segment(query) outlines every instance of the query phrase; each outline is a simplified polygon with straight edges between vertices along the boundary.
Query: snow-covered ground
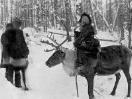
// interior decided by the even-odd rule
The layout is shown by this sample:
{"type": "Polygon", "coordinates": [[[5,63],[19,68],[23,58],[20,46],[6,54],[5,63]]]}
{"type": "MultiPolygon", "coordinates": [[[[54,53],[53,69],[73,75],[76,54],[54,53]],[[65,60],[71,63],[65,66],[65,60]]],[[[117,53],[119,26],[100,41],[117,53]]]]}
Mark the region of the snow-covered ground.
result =
{"type": "MultiPolygon", "coordinates": [[[[27,78],[28,82],[27,82],[30,89],[31,90],[27,91],[26,92],[21,89],[16,88],[5,79],[4,74],[5,76],[5,71],[4,69],[0,69],[0,99],[84,99],[88,99],[87,88],[87,84],[86,80],[82,77],[80,76],[78,77],[79,91],[79,98],[77,98],[76,94],[75,79],[74,77],[69,77],[64,71],[62,67],[62,64],[56,66],[52,68],[48,68],[45,64],[45,62],[50,56],[53,52],[49,52],[47,53],[43,50],[47,48],[47,46],[43,44],[41,46],[36,44],[37,43],[32,42],[30,46],[30,54],[29,59],[30,63],[28,68],[27,71],[27,78]]],[[[112,76],[96,76],[95,79],[95,84],[94,89],[97,91],[94,91],[94,92],[96,99],[124,99],[127,93],[127,85],[126,80],[123,73],[117,89],[117,93],[116,96],[113,96],[109,95],[112,90],[113,86],[114,86],[115,78],[112,74],[112,76]]],[[[67,43],[63,46],[72,48],[72,42],[68,43],[67,43]]],[[[107,43],[109,42],[101,42],[101,45],[104,46],[111,45],[107,43]]]]}

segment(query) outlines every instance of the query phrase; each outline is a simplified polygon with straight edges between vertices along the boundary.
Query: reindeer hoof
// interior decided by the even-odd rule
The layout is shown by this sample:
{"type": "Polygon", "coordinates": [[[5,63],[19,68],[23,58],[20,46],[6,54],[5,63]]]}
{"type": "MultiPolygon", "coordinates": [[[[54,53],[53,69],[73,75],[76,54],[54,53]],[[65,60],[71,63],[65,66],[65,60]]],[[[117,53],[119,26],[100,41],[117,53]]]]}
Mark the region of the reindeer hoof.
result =
{"type": "Polygon", "coordinates": [[[97,99],[93,96],[89,96],[89,99],[97,99]]]}
{"type": "Polygon", "coordinates": [[[131,97],[126,97],[123,99],[132,99],[131,97]]]}
{"type": "Polygon", "coordinates": [[[115,92],[111,92],[110,96],[111,95],[114,96],[115,94],[115,92]]]}
{"type": "Polygon", "coordinates": [[[30,89],[26,87],[25,86],[24,90],[27,91],[30,89]]]}

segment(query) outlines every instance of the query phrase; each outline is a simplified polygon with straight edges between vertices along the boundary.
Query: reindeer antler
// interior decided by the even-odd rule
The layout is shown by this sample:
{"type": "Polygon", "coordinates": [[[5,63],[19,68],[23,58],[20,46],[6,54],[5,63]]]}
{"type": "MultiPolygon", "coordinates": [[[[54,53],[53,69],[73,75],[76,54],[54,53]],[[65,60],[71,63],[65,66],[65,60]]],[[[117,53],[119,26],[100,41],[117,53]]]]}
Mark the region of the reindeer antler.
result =
{"type": "Polygon", "coordinates": [[[71,38],[69,34],[69,31],[66,25],[62,19],[61,19],[57,13],[56,11],[55,14],[60,21],[60,23],[64,26],[67,33],[67,37],[66,38],[62,43],[58,45],[58,47],[62,46],[67,40],[70,41],[71,41],[71,38]]]}
{"type": "Polygon", "coordinates": [[[57,45],[59,45],[59,43],[54,39],[54,35],[52,39],[51,36],[47,36],[47,38],[48,38],[52,41],[57,45]]]}
{"type": "MultiPolygon", "coordinates": [[[[41,42],[49,45],[55,48],[51,49],[47,49],[43,51],[48,52],[58,49],[58,45],[57,47],[55,44],[51,43],[47,40],[48,41],[41,41],[41,42]]],[[[50,38],[50,37],[49,36],[49,38],[50,38]]]]}
{"type": "Polygon", "coordinates": [[[48,40],[46,41],[41,41],[41,42],[46,44],[51,45],[51,46],[56,48],[57,46],[52,43],[51,44],[48,40]]]}
{"type": "Polygon", "coordinates": [[[71,38],[69,34],[69,31],[65,23],[64,22],[59,16],[57,13],[54,13],[57,16],[58,20],[60,20],[60,23],[64,26],[67,34],[66,39],[62,43],[59,44],[54,38],[54,35],[52,39],[51,36],[50,37],[48,35],[47,38],[49,38],[52,42],[54,42],[55,44],[51,43],[49,41],[42,41],[43,43],[46,43],[46,44],[50,45],[55,48],[49,50],[47,49],[45,50],[45,52],[49,52],[55,50],[61,47],[60,46],[62,46],[66,41],[71,41],[71,38]],[[55,44],[57,44],[55,45],[55,44]],[[56,46],[57,45],[57,46],[56,46]]]}
{"type": "Polygon", "coordinates": [[[43,51],[48,52],[55,50],[56,49],[47,49],[43,51]]]}

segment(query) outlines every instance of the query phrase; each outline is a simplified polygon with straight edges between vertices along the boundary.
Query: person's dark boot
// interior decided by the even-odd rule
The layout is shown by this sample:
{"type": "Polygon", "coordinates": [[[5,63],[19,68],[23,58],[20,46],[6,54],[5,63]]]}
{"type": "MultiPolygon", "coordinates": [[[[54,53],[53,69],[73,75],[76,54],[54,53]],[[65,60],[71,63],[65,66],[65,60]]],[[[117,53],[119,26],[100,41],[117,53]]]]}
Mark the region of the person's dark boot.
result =
{"type": "Polygon", "coordinates": [[[22,87],[21,84],[21,78],[20,71],[15,71],[15,86],[19,88],[22,87]]]}
{"type": "Polygon", "coordinates": [[[13,85],[13,68],[11,64],[10,66],[6,67],[6,71],[5,76],[9,82],[10,81],[13,85]]]}

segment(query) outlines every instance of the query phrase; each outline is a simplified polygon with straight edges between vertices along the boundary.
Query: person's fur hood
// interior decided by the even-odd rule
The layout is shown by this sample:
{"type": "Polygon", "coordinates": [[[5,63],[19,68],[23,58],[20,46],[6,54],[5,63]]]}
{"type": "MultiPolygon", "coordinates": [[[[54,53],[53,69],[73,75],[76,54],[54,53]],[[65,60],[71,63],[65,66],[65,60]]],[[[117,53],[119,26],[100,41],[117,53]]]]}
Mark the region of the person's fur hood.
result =
{"type": "Polygon", "coordinates": [[[83,16],[84,16],[88,17],[89,21],[89,25],[93,24],[92,23],[92,21],[90,15],[84,12],[81,16],[81,17],[79,21],[80,23],[81,21],[83,16]]]}

